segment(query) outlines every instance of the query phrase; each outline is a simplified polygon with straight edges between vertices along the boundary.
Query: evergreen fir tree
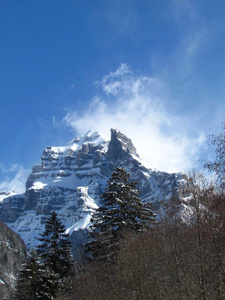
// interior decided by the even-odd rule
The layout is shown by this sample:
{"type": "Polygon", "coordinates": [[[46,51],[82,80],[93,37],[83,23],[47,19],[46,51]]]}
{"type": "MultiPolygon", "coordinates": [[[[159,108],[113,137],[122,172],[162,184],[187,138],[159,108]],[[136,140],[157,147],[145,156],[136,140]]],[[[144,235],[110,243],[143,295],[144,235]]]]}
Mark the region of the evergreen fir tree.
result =
{"type": "Polygon", "coordinates": [[[139,232],[143,230],[153,222],[154,222],[155,216],[152,211],[150,204],[144,205],[139,197],[140,192],[136,189],[137,183],[135,182],[129,182],[129,175],[124,168],[117,167],[109,180],[105,191],[102,196],[102,201],[103,205],[98,209],[91,219],[92,223],[91,230],[89,237],[92,240],[86,244],[86,256],[99,260],[112,259],[119,247],[119,239],[124,235],[126,231],[139,232]]]}
{"type": "Polygon", "coordinates": [[[34,300],[38,299],[47,300],[52,299],[48,292],[48,289],[45,283],[46,281],[45,274],[43,266],[40,262],[40,258],[35,250],[31,250],[24,264],[23,268],[20,272],[16,284],[15,292],[12,299],[19,300],[34,300]]]}
{"type": "Polygon", "coordinates": [[[42,243],[38,246],[38,252],[40,255],[42,263],[45,265],[48,282],[46,283],[52,291],[56,293],[55,288],[57,286],[58,290],[62,288],[69,277],[73,274],[73,270],[74,266],[71,251],[71,243],[68,239],[68,236],[65,232],[65,227],[58,218],[56,213],[53,211],[51,214],[50,218],[48,218],[45,224],[45,229],[41,236],[38,240],[42,243]]]}

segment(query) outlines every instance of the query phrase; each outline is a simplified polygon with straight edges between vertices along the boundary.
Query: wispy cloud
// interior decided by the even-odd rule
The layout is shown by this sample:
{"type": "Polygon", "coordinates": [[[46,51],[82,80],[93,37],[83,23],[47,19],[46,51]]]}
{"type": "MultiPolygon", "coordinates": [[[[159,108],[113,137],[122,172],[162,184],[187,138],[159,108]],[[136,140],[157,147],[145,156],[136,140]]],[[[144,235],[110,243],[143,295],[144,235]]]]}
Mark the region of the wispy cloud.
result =
{"type": "Polygon", "coordinates": [[[170,114],[166,109],[164,103],[164,87],[158,80],[145,76],[138,76],[123,63],[117,70],[103,77],[102,80],[96,83],[100,89],[98,95],[94,97],[87,108],[82,114],[75,112],[67,114],[64,120],[68,126],[72,127],[78,134],[83,133],[89,129],[96,130],[109,138],[110,128],[116,128],[121,131],[133,140],[138,152],[142,159],[149,163],[151,167],[171,172],[184,170],[192,167],[198,156],[199,150],[205,139],[204,135],[200,134],[194,137],[190,137],[188,133],[188,127],[194,125],[188,120],[184,120],[184,116],[175,116],[170,114]]]}
{"type": "Polygon", "coordinates": [[[23,193],[25,190],[25,184],[28,176],[30,172],[30,170],[28,170],[24,169],[21,165],[15,164],[10,165],[9,167],[5,167],[1,162],[0,164],[0,171],[2,179],[0,183],[0,191],[13,191],[19,194],[19,193],[23,193]]]}
{"type": "Polygon", "coordinates": [[[178,58],[177,63],[180,70],[180,76],[183,71],[183,77],[189,76],[193,77],[196,71],[199,67],[200,62],[200,58],[211,48],[211,44],[213,44],[213,29],[215,20],[210,19],[205,17],[203,10],[197,5],[196,1],[177,1],[173,0],[173,12],[172,17],[174,21],[177,25],[179,29],[179,43],[174,56],[178,58]]]}

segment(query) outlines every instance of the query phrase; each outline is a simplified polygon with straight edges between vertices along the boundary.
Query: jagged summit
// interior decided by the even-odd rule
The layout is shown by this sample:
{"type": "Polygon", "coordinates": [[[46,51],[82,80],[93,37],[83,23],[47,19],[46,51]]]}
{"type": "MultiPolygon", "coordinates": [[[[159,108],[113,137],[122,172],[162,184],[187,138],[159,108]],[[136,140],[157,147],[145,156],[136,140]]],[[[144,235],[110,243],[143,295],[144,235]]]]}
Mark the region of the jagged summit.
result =
{"type": "Polygon", "coordinates": [[[96,145],[99,144],[103,143],[107,140],[97,132],[96,131],[94,132],[90,130],[86,133],[86,134],[79,137],[77,137],[71,142],[68,144],[79,144],[81,145],[86,142],[90,142],[96,144],[96,145]]]}
{"type": "Polygon", "coordinates": [[[119,159],[124,158],[127,154],[127,153],[136,155],[138,157],[136,150],[136,149],[133,144],[132,141],[119,131],[115,129],[111,129],[111,140],[110,140],[108,149],[107,154],[107,158],[111,160],[115,161],[119,159]]]}
{"type": "Polygon", "coordinates": [[[160,207],[160,202],[169,198],[178,192],[178,187],[180,183],[181,174],[172,174],[152,170],[145,167],[139,158],[135,148],[131,140],[122,133],[115,129],[111,129],[111,138],[109,142],[97,132],[88,131],[85,135],[78,137],[65,146],[59,147],[47,147],[43,152],[41,158],[41,164],[33,167],[31,175],[27,178],[26,189],[24,194],[9,197],[0,202],[0,219],[20,235],[28,246],[34,246],[37,242],[36,238],[43,229],[44,223],[52,210],[55,210],[59,215],[75,243],[81,235],[77,233],[83,231],[90,225],[91,214],[101,204],[100,199],[108,180],[116,166],[123,166],[130,175],[131,180],[137,181],[142,201],[146,202],[153,201],[156,207],[160,207]]]}

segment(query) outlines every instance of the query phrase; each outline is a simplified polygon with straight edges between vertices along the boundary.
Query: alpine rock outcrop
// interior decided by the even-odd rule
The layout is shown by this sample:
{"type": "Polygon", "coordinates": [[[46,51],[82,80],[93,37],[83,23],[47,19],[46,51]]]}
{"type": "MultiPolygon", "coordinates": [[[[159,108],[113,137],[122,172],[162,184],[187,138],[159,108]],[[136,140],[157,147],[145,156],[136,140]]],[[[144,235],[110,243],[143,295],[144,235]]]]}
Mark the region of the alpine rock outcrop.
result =
{"type": "Polygon", "coordinates": [[[53,209],[58,214],[76,246],[79,240],[82,244],[83,234],[90,224],[91,215],[100,204],[101,195],[111,174],[116,166],[123,166],[130,175],[131,180],[138,182],[138,188],[141,192],[140,196],[143,202],[153,202],[155,210],[159,209],[161,202],[166,200],[173,196],[178,194],[183,181],[183,174],[172,174],[147,168],[139,157],[131,140],[117,130],[111,128],[111,139],[108,141],[96,132],[89,132],[82,136],[75,139],[64,147],[47,147],[43,152],[41,159],[41,165],[34,166],[31,174],[27,180],[25,193],[21,195],[13,195],[6,198],[0,203],[0,219],[4,222],[13,230],[20,235],[28,247],[34,246],[38,243],[37,238],[43,230],[45,221],[53,209]]]}
{"type": "Polygon", "coordinates": [[[0,299],[9,299],[14,287],[15,279],[17,277],[19,270],[22,266],[23,261],[26,256],[26,247],[24,243],[20,237],[15,233],[5,224],[0,221],[0,299]]]}

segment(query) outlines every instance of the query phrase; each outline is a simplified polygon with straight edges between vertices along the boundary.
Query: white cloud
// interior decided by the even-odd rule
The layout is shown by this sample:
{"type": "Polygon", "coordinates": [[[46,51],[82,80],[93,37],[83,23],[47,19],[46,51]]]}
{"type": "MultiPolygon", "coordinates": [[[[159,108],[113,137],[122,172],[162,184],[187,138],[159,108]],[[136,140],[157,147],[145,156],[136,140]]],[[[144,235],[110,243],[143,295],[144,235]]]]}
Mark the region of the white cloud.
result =
{"type": "Polygon", "coordinates": [[[67,125],[72,127],[78,134],[84,133],[90,129],[97,131],[109,138],[110,128],[116,128],[131,138],[141,158],[149,164],[153,168],[157,168],[168,172],[182,171],[192,167],[197,158],[198,152],[205,139],[203,133],[191,138],[188,133],[188,127],[193,126],[193,120],[184,119],[184,116],[175,116],[170,114],[165,107],[164,96],[165,91],[162,84],[157,80],[144,76],[137,76],[123,63],[117,70],[104,77],[97,84],[101,89],[101,93],[92,100],[85,112],[81,113],[75,112],[68,114],[64,119],[67,125]]]}
{"type": "Polygon", "coordinates": [[[25,169],[20,165],[16,164],[14,164],[10,165],[7,169],[1,162],[0,165],[0,171],[1,171],[3,175],[3,179],[0,183],[0,191],[13,191],[19,194],[24,192],[25,190],[25,184],[30,171],[25,169]]]}

